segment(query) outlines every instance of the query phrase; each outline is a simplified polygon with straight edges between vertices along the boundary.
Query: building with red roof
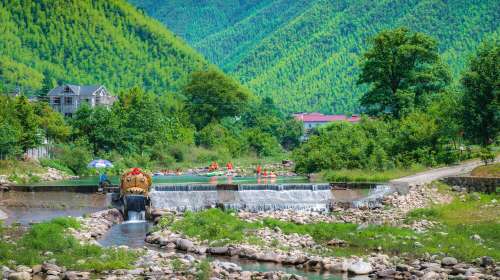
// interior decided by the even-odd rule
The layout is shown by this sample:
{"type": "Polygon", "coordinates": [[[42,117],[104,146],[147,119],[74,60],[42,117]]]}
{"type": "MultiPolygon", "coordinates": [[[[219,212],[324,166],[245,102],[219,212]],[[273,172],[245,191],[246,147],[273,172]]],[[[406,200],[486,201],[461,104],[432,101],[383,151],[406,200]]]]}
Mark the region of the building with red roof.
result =
{"type": "Polygon", "coordinates": [[[349,117],[345,115],[326,115],[319,113],[315,112],[313,113],[302,113],[294,114],[294,118],[299,121],[303,122],[305,130],[309,130],[318,126],[332,122],[339,121],[345,121],[353,123],[359,122],[362,118],[358,115],[353,115],[349,117]]]}

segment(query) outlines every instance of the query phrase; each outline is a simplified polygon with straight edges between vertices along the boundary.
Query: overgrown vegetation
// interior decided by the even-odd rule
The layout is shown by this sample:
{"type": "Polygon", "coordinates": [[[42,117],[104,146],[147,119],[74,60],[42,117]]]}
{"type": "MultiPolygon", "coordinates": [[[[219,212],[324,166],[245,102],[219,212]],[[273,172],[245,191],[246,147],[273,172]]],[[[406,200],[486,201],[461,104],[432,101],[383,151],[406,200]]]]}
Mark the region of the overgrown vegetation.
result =
{"type": "MultiPolygon", "coordinates": [[[[92,270],[98,272],[105,270],[124,268],[130,268],[136,257],[133,252],[121,249],[109,249],[94,245],[83,245],[66,231],[70,228],[78,229],[80,226],[76,219],[72,218],[56,218],[52,220],[33,225],[27,232],[14,240],[6,240],[3,236],[0,240],[0,264],[12,266],[13,265],[32,265],[39,264],[50,259],[55,259],[57,264],[71,269],[80,270],[92,270]]],[[[0,234],[8,234],[8,232],[17,229],[9,228],[4,228],[0,232],[0,234]]]]}
{"type": "Polygon", "coordinates": [[[331,170],[327,170],[320,173],[320,180],[330,182],[386,182],[394,179],[403,177],[417,173],[422,171],[426,169],[421,166],[413,166],[408,168],[383,170],[379,171],[371,169],[353,169],[331,170]]]}

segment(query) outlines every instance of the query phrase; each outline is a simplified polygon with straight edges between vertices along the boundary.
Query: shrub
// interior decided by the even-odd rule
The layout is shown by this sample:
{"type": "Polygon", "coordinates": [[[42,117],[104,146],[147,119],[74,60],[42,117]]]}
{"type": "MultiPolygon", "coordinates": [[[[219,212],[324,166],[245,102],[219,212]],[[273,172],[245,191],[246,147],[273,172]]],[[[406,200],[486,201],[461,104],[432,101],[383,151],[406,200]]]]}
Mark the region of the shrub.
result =
{"type": "Polygon", "coordinates": [[[278,154],[282,151],[281,147],[277,139],[273,136],[271,134],[260,131],[259,129],[254,128],[252,129],[248,129],[243,132],[243,135],[250,150],[254,152],[259,156],[274,156],[278,154]]]}
{"type": "Polygon", "coordinates": [[[92,154],[89,147],[87,143],[82,141],[77,141],[70,144],[61,144],[56,148],[56,152],[55,157],[61,164],[68,167],[73,173],[78,175],[83,174],[87,171],[87,165],[92,159],[92,154]]]}
{"type": "Polygon", "coordinates": [[[64,172],[68,174],[74,174],[72,170],[63,164],[60,160],[54,159],[43,158],[39,160],[41,165],[44,167],[48,167],[56,169],[64,172]]]}
{"type": "Polygon", "coordinates": [[[492,150],[490,147],[485,147],[480,150],[480,157],[481,159],[484,163],[486,165],[494,162],[496,155],[492,150]]]}

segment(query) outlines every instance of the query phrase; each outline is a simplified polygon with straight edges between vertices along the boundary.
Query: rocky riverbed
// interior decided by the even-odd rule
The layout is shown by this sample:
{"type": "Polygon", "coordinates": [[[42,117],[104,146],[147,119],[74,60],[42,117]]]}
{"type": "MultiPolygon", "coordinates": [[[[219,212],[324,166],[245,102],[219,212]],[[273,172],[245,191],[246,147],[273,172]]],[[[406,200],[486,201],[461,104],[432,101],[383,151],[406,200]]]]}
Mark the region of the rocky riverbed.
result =
{"type": "MultiPolygon", "coordinates": [[[[427,280],[442,279],[500,279],[500,263],[487,256],[482,257],[471,263],[460,262],[451,256],[440,254],[426,254],[418,258],[385,254],[379,251],[363,256],[335,257],[318,254],[325,246],[334,247],[350,246],[345,240],[333,239],[325,244],[318,244],[311,236],[304,234],[285,234],[278,228],[259,228],[251,233],[261,241],[257,243],[239,243],[222,245],[187,236],[167,228],[145,235],[145,241],[152,245],[136,249],[120,246],[116,248],[134,251],[139,256],[132,268],[103,271],[97,274],[92,272],[70,271],[63,267],[58,266],[52,261],[30,267],[22,266],[0,268],[4,279],[15,280],[36,279],[194,279],[204,273],[213,279],[304,279],[299,276],[278,272],[258,272],[246,271],[237,264],[238,259],[292,266],[305,271],[315,271],[340,275],[342,278],[356,276],[360,279],[423,279],[427,280]],[[206,256],[222,257],[223,261],[217,259],[209,263],[205,262],[206,256]]],[[[412,186],[406,195],[390,195],[383,200],[383,207],[378,209],[345,209],[332,205],[332,212],[324,213],[303,211],[245,212],[236,213],[240,218],[247,221],[259,221],[265,218],[270,218],[302,224],[322,222],[369,224],[386,224],[411,228],[416,231],[424,231],[436,225],[429,221],[421,220],[405,225],[405,214],[412,209],[428,206],[433,203],[448,203],[452,197],[441,193],[433,186],[412,186]]],[[[108,209],[79,219],[82,228],[68,230],[81,242],[98,244],[97,240],[103,236],[112,226],[123,222],[123,217],[117,209],[108,209]]],[[[156,209],[153,213],[156,222],[167,215],[173,220],[183,219],[183,214],[178,212],[156,209]]]]}
{"type": "MultiPolygon", "coordinates": [[[[246,243],[221,246],[213,245],[209,242],[188,237],[179,233],[166,229],[155,232],[147,236],[145,241],[165,249],[174,249],[200,255],[211,255],[245,259],[260,262],[269,262],[293,266],[308,271],[316,271],[347,275],[366,275],[371,278],[408,279],[500,279],[500,264],[486,256],[479,259],[472,263],[458,262],[455,258],[441,254],[426,254],[420,258],[391,256],[378,252],[363,256],[341,257],[325,257],[314,253],[322,251],[322,245],[316,243],[310,235],[284,234],[278,229],[263,228],[251,233],[256,236],[262,241],[258,244],[250,244],[246,243]]],[[[452,196],[438,191],[437,187],[430,185],[416,185],[411,187],[405,195],[395,194],[383,198],[383,207],[376,209],[345,209],[332,204],[332,212],[324,213],[309,211],[297,211],[289,210],[266,212],[249,212],[241,211],[237,213],[240,218],[247,221],[254,222],[269,218],[301,224],[324,222],[331,223],[354,223],[363,226],[374,224],[398,226],[404,228],[410,228],[416,232],[423,232],[437,225],[436,222],[423,219],[409,223],[405,223],[406,214],[413,209],[425,207],[434,204],[445,204],[451,202],[452,196]]],[[[157,210],[153,213],[158,221],[160,216],[167,215],[175,220],[181,218],[181,213],[157,210]]],[[[327,246],[347,246],[346,241],[334,239],[327,243],[327,246]]]]}

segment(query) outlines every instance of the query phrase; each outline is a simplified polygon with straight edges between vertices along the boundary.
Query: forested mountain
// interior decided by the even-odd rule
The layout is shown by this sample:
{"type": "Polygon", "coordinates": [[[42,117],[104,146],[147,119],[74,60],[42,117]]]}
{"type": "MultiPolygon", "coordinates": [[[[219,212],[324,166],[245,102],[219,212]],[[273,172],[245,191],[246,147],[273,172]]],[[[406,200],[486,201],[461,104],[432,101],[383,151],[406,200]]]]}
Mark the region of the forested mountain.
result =
{"type": "Polygon", "coordinates": [[[137,86],[160,93],[178,89],[186,80],[192,70],[207,68],[208,64],[204,58],[161,24],[140,12],[126,1],[118,0],[44,0],[34,1],[12,0],[0,0],[0,89],[11,90],[18,86],[27,93],[45,92],[57,83],[104,84],[111,92],[137,86]]]}
{"type": "Polygon", "coordinates": [[[496,0],[410,0],[406,1],[388,0],[373,1],[365,0],[268,0],[232,1],[174,1],[130,0],[136,5],[163,22],[173,31],[183,37],[211,61],[235,76],[261,96],[271,96],[286,111],[314,111],[346,113],[359,111],[358,100],[365,89],[356,84],[359,68],[360,54],[367,48],[370,37],[380,30],[402,26],[431,35],[439,41],[439,48],[445,62],[449,64],[455,78],[461,71],[469,55],[485,36],[499,36],[500,1],[496,0]]]}

